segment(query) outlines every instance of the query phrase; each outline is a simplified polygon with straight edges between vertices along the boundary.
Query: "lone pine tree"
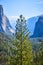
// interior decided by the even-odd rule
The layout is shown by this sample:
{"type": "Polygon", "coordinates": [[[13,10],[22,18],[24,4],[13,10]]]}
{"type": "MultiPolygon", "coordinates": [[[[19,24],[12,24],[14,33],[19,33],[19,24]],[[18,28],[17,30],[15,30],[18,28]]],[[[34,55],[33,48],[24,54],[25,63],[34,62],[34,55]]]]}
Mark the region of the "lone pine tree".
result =
{"type": "Polygon", "coordinates": [[[14,44],[16,48],[16,57],[15,55],[16,59],[16,65],[31,65],[33,59],[32,48],[32,47],[29,40],[29,30],[28,30],[25,18],[24,18],[21,14],[19,19],[17,19],[16,24],[15,39],[15,43],[14,44]]]}

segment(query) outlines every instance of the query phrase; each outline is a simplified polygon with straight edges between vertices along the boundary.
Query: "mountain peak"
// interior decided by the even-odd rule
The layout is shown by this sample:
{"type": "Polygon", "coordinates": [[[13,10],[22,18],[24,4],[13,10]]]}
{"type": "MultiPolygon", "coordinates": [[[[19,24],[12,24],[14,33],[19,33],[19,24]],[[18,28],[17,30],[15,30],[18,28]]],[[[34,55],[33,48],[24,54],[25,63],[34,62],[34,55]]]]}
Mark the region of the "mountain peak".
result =
{"type": "Polygon", "coordinates": [[[4,6],[0,5],[0,16],[4,15],[3,14],[3,7],[4,6]]]}
{"type": "Polygon", "coordinates": [[[3,8],[1,4],[0,7],[0,32],[6,33],[6,34],[10,35],[14,34],[14,30],[10,24],[9,20],[5,14],[4,16],[3,8]]]}
{"type": "Polygon", "coordinates": [[[43,37],[43,29],[42,31],[43,25],[43,16],[39,16],[39,17],[36,23],[35,22],[35,26],[33,34],[31,37],[43,37]]]}
{"type": "Polygon", "coordinates": [[[41,22],[43,22],[43,15],[39,16],[39,17],[38,21],[41,22]]]}

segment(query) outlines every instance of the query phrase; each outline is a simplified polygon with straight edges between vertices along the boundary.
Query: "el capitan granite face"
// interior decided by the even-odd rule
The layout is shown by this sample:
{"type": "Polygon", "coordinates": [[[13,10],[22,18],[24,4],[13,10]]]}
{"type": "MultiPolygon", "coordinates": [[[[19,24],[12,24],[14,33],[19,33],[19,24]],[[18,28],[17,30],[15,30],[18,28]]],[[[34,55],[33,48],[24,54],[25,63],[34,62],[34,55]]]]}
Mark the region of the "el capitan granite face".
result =
{"type": "Polygon", "coordinates": [[[10,35],[14,34],[14,30],[10,24],[9,20],[6,16],[5,14],[4,16],[3,8],[1,4],[0,6],[0,32],[1,32],[5,33],[9,35],[12,34],[10,35]]]}

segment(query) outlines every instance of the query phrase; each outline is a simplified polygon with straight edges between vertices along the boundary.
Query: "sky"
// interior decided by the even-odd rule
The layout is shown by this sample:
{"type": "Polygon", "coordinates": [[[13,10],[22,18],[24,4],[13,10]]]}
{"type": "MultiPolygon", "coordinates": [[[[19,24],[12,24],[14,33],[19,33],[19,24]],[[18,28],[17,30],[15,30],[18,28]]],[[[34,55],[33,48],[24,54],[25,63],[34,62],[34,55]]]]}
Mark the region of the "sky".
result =
{"type": "Polygon", "coordinates": [[[10,20],[14,19],[15,21],[18,17],[18,16],[22,14],[22,16],[23,14],[26,19],[32,17],[42,14],[43,14],[43,0],[0,0],[0,4],[3,5],[4,13],[9,19],[10,20]]]}
{"type": "MultiPolygon", "coordinates": [[[[10,21],[11,24],[14,28],[14,24],[16,24],[16,20],[19,16],[20,15],[22,14],[26,19],[36,16],[42,15],[43,13],[43,0],[0,0],[0,4],[2,5],[4,10],[4,14],[7,16],[10,21]]],[[[33,28],[33,25],[32,28],[30,30],[34,29],[33,28]]],[[[32,30],[31,32],[33,32],[32,30]]]]}

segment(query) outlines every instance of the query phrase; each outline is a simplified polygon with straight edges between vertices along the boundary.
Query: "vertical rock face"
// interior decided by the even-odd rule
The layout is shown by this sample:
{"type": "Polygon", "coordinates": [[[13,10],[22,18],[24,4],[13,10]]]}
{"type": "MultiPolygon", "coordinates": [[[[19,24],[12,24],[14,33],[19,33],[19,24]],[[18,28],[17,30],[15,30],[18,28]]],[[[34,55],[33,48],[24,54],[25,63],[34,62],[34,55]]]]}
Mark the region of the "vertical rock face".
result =
{"type": "Polygon", "coordinates": [[[39,18],[35,25],[34,32],[32,36],[30,37],[43,37],[43,16],[39,16],[39,18]]]}
{"type": "Polygon", "coordinates": [[[3,32],[7,34],[12,34],[10,35],[14,34],[14,31],[10,24],[8,19],[4,14],[2,5],[0,5],[0,32],[3,32]]]}
{"type": "Polygon", "coordinates": [[[1,31],[5,32],[4,31],[2,27],[2,23],[3,11],[2,5],[0,5],[0,31],[3,32],[1,31]]]}
{"type": "Polygon", "coordinates": [[[3,8],[1,4],[0,7],[0,16],[3,16],[3,8]]]}

